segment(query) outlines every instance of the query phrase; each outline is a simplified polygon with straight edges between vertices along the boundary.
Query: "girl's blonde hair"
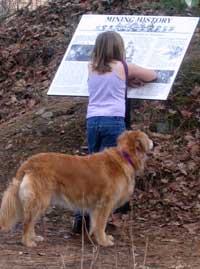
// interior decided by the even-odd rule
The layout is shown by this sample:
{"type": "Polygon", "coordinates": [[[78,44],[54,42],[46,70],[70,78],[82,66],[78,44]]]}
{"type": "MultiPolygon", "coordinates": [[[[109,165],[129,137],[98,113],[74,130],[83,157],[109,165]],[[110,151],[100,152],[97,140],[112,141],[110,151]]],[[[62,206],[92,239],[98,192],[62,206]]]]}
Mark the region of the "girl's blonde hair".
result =
{"type": "Polygon", "coordinates": [[[112,31],[108,31],[102,33],[97,36],[95,44],[92,55],[92,60],[91,62],[92,66],[92,70],[101,73],[110,72],[112,69],[110,65],[109,65],[113,60],[117,60],[120,61],[124,59],[125,53],[124,43],[122,37],[116,32],[112,31]]]}

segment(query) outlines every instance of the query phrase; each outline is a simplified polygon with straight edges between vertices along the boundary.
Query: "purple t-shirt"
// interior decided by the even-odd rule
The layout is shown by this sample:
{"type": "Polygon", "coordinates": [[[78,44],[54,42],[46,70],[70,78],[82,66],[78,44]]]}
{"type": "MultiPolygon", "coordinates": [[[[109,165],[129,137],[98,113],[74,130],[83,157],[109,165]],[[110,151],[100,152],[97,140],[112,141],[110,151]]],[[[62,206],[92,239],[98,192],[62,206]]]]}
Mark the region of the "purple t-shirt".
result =
{"type": "Polygon", "coordinates": [[[88,78],[89,101],[87,112],[87,118],[95,116],[118,116],[125,117],[125,90],[126,86],[125,84],[125,80],[120,79],[114,71],[105,74],[91,73],[88,78]]]}

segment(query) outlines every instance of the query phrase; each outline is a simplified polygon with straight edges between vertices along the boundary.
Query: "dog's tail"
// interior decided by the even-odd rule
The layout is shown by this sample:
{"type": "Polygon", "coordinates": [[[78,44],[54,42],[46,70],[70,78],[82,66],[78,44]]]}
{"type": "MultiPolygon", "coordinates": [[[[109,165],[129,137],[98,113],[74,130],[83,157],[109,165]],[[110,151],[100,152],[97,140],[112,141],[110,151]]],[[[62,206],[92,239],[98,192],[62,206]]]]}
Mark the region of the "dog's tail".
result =
{"type": "Polygon", "coordinates": [[[21,181],[15,178],[14,177],[8,188],[5,192],[3,196],[0,211],[0,228],[7,231],[11,229],[22,217],[22,207],[19,198],[18,194],[21,181]]]}

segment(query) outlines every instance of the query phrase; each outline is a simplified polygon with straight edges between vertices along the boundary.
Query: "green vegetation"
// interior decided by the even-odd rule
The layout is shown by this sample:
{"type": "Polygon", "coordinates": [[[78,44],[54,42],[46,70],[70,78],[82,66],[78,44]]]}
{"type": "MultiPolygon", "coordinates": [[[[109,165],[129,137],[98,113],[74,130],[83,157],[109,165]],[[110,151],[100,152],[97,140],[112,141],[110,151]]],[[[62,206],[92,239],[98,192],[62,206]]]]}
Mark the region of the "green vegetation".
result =
{"type": "Polygon", "coordinates": [[[195,13],[198,17],[200,13],[200,0],[162,0],[158,1],[146,2],[141,1],[141,7],[143,10],[147,10],[150,8],[152,8],[152,10],[165,10],[165,14],[168,15],[174,15],[175,13],[179,13],[183,15],[187,13],[188,12],[188,8],[193,10],[194,14],[192,15],[195,15],[195,13]]]}
{"type": "Polygon", "coordinates": [[[184,0],[185,3],[190,7],[195,7],[199,5],[200,3],[200,1],[198,0],[184,0]]]}
{"type": "Polygon", "coordinates": [[[179,11],[183,11],[187,6],[184,0],[183,1],[177,0],[162,0],[160,1],[163,8],[167,11],[169,11],[175,9],[179,11]]]}

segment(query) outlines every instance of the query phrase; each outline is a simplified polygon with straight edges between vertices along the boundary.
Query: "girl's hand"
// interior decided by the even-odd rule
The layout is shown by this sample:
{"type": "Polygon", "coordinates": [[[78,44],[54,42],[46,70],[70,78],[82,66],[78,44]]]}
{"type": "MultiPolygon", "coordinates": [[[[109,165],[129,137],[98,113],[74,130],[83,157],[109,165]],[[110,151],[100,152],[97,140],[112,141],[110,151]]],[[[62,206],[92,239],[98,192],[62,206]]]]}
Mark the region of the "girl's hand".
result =
{"type": "Polygon", "coordinates": [[[150,69],[144,68],[135,64],[129,63],[128,64],[128,75],[131,79],[133,77],[143,81],[145,82],[149,82],[155,80],[157,77],[157,75],[155,71],[150,69]]]}
{"type": "Polygon", "coordinates": [[[143,86],[145,83],[141,80],[137,78],[131,78],[129,79],[128,80],[128,86],[132,88],[135,88],[143,86]]]}

